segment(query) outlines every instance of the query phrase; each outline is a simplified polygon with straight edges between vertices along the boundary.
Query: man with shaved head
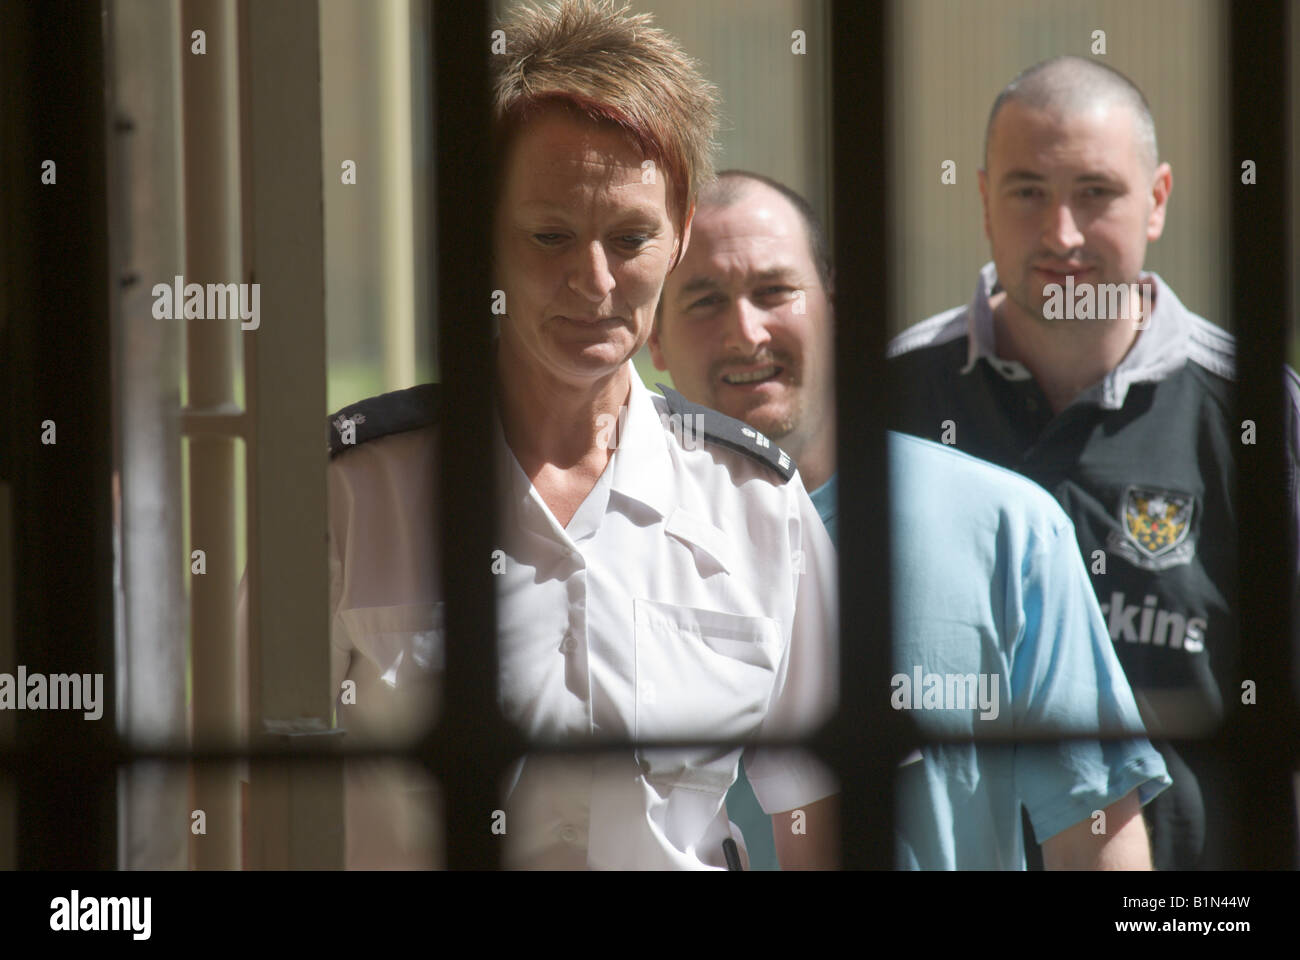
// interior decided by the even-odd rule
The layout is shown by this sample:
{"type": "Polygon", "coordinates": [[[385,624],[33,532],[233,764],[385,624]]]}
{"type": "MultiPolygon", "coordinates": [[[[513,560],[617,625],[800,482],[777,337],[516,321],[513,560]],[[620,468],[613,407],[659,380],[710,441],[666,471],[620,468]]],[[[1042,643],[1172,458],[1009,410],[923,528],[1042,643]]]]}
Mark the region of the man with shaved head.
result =
{"type": "MultiPolygon", "coordinates": [[[[978,179],[992,259],[981,271],[972,302],[919,323],[896,338],[889,350],[904,395],[895,426],[1017,470],[1052,492],[1070,515],[1114,644],[1152,735],[1206,732],[1216,726],[1238,691],[1235,626],[1236,577],[1233,446],[1242,439],[1233,408],[1234,338],[1186,308],[1159,275],[1142,271],[1147,245],[1162,236],[1173,182],[1171,165],[1160,161],[1152,113],[1141,91],[1122,74],[1093,60],[1066,56],[1039,63],[1020,74],[996,97],[986,129],[985,162],[978,179]]],[[[1194,743],[1160,744],[1175,785],[1145,810],[1158,870],[1222,866],[1220,800],[1223,789],[1194,743]]],[[[1296,490],[1300,383],[1288,369],[1289,441],[1287,489],[1296,490]]]]}

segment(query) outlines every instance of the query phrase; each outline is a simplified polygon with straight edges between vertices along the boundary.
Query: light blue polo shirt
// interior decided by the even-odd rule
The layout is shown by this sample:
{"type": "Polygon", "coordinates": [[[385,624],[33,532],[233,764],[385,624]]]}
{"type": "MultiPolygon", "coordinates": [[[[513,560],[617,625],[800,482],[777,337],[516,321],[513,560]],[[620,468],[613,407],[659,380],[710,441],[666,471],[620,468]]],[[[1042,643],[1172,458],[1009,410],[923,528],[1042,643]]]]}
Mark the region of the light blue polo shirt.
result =
{"type": "MultiPolygon", "coordinates": [[[[1136,738],[1107,742],[1085,740],[1038,746],[935,746],[903,762],[896,788],[899,867],[915,869],[1025,869],[1020,806],[1025,805],[1039,843],[1138,789],[1143,805],[1172,783],[1161,758],[1145,739],[1133,696],[1115,654],[1078,549],[1071,522],[1051,495],[1023,477],[933,442],[891,432],[889,442],[892,502],[895,673],[890,689],[879,692],[934,734],[1115,729],[1137,732],[1136,738]]],[[[810,495],[834,541],[837,480],[833,478],[810,495]]]]}

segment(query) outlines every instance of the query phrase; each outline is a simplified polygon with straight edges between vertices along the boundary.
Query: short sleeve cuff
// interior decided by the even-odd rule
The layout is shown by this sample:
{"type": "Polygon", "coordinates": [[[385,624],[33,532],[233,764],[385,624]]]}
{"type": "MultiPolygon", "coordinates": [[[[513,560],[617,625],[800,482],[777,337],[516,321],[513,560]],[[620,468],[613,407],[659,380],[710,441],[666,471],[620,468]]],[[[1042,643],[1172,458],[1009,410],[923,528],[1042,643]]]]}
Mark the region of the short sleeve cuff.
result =
{"type": "Polygon", "coordinates": [[[758,801],[764,812],[770,815],[800,808],[839,792],[839,782],[830,770],[810,753],[800,750],[761,748],[745,755],[745,771],[758,801]]]}
{"type": "Polygon", "coordinates": [[[1163,760],[1153,749],[1147,747],[1142,753],[1117,770],[1104,789],[1084,789],[1072,793],[1064,802],[1029,810],[1035,836],[1039,843],[1071,827],[1121,799],[1137,788],[1140,806],[1144,806],[1173,784],[1163,760]]]}

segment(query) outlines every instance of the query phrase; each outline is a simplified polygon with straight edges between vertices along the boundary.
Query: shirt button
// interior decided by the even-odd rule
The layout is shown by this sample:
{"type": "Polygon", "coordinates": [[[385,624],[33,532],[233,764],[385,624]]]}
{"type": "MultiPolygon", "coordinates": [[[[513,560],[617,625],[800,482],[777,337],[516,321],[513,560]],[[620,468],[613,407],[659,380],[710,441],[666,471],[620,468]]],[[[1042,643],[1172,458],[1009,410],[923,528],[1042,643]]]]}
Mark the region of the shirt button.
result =
{"type": "Polygon", "coordinates": [[[561,644],[561,650],[567,654],[573,652],[577,645],[576,639],[572,633],[566,633],[561,644]]]}
{"type": "Polygon", "coordinates": [[[560,838],[567,843],[574,843],[577,839],[577,831],[573,826],[566,824],[561,827],[559,831],[560,838]]]}

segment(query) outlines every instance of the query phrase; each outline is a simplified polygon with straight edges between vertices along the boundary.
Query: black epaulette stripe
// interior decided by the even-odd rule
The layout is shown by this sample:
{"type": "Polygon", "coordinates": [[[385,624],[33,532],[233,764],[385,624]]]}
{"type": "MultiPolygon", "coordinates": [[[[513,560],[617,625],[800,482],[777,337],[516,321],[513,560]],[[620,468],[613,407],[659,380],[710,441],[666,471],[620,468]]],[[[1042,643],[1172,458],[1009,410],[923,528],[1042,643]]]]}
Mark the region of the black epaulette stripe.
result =
{"type": "Polygon", "coordinates": [[[755,459],[770,467],[786,481],[792,478],[797,468],[792,458],[763,434],[741,421],[704,406],[689,401],[676,391],[661,384],[655,384],[664,397],[653,397],[661,413],[683,416],[682,424],[687,424],[685,417],[689,415],[699,417],[693,423],[701,425],[704,438],[755,459]]]}
{"type": "Polygon", "coordinates": [[[432,425],[438,422],[440,391],[440,384],[429,383],[369,398],[347,406],[329,417],[327,427],[329,435],[329,453],[332,458],[371,440],[432,425]],[[353,422],[354,443],[344,443],[344,430],[348,419],[353,422]]]}

